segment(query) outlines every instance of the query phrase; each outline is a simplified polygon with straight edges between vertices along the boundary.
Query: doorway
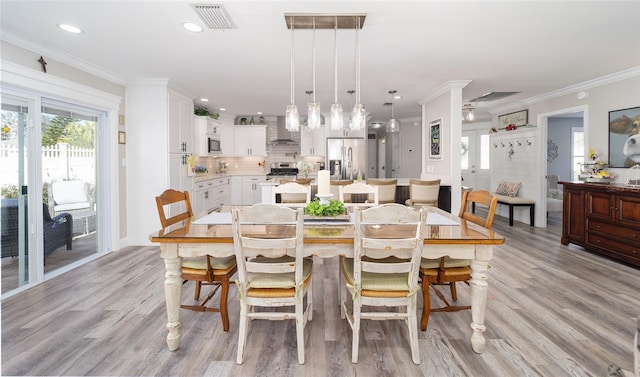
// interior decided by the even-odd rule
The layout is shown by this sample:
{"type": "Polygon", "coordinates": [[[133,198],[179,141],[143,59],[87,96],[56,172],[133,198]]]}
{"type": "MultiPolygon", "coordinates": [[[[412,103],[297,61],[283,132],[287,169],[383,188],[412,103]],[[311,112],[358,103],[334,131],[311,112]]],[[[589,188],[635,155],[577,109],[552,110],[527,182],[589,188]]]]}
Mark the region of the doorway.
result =
{"type": "Polygon", "coordinates": [[[489,128],[479,128],[475,129],[462,130],[461,143],[461,164],[462,186],[469,187],[475,190],[482,189],[490,191],[490,143],[489,128]]]}
{"type": "Polygon", "coordinates": [[[560,227],[562,223],[562,185],[555,186],[556,177],[559,182],[577,180],[577,174],[580,170],[579,164],[584,160],[588,120],[588,107],[584,105],[571,108],[561,109],[550,113],[540,114],[538,118],[541,140],[546,142],[540,143],[542,149],[542,155],[546,157],[546,163],[542,164],[540,180],[541,184],[540,211],[541,216],[535,214],[541,221],[540,226],[547,227],[560,227]]]}

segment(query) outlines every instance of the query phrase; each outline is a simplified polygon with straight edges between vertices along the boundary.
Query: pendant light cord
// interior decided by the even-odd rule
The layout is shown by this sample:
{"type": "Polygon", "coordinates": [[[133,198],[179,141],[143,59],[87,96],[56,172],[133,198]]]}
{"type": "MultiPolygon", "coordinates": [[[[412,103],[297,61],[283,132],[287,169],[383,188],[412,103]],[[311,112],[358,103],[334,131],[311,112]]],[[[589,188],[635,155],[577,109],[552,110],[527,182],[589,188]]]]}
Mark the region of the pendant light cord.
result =
{"type": "Polygon", "coordinates": [[[313,45],[312,52],[312,63],[313,79],[312,77],[313,103],[317,102],[316,101],[316,52],[315,45],[316,37],[316,33],[315,16],[313,19],[313,36],[312,47],[313,45]]]}
{"type": "Polygon", "coordinates": [[[337,74],[338,55],[337,42],[337,25],[338,21],[336,16],[335,18],[334,37],[334,103],[338,103],[337,96],[338,91],[337,90],[338,77],[337,74]]]}
{"type": "Polygon", "coordinates": [[[360,53],[360,43],[359,39],[360,25],[360,17],[356,16],[357,20],[356,39],[356,62],[357,60],[356,67],[356,104],[360,104],[360,64],[361,60],[360,53]]]}
{"type": "Polygon", "coordinates": [[[294,33],[295,17],[291,17],[291,29],[292,33],[291,38],[291,104],[294,105],[294,92],[295,86],[294,82],[295,78],[294,71],[295,58],[294,57],[294,33]]]}

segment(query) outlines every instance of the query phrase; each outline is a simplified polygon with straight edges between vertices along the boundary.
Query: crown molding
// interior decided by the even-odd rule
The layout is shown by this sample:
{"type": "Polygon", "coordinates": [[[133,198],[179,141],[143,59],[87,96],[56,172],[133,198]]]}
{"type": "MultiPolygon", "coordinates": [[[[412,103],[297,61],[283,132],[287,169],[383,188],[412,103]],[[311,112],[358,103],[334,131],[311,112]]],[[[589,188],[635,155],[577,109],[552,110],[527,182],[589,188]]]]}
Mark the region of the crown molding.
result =
{"type": "Polygon", "coordinates": [[[500,114],[506,111],[513,110],[520,107],[534,104],[567,95],[613,83],[640,76],[640,65],[626,70],[603,76],[574,85],[563,88],[536,96],[530,97],[526,99],[511,103],[495,108],[490,111],[491,114],[500,114]]]}
{"type": "Polygon", "coordinates": [[[122,77],[101,67],[78,58],[65,52],[47,47],[35,42],[23,38],[7,30],[3,30],[0,36],[0,40],[10,43],[19,47],[54,60],[69,66],[83,71],[109,81],[124,86],[127,81],[122,77]]]}
{"type": "Polygon", "coordinates": [[[436,89],[434,92],[425,98],[418,102],[419,105],[423,105],[444,94],[448,92],[452,89],[461,89],[467,86],[473,80],[450,80],[436,89]]]}

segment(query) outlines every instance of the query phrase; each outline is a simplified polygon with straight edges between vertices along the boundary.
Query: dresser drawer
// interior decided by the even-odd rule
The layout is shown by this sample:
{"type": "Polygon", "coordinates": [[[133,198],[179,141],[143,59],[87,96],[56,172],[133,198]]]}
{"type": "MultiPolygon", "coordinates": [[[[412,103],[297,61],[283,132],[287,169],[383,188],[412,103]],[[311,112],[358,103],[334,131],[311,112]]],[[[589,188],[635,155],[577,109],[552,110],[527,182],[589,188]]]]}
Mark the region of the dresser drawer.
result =
{"type": "Polygon", "coordinates": [[[622,241],[592,233],[587,233],[587,244],[607,252],[611,255],[636,265],[640,264],[640,246],[636,243],[633,244],[628,242],[622,241]]]}
{"type": "Polygon", "coordinates": [[[603,234],[617,237],[634,242],[640,242],[640,230],[626,227],[610,223],[588,219],[588,231],[593,232],[603,233],[603,234]]]}

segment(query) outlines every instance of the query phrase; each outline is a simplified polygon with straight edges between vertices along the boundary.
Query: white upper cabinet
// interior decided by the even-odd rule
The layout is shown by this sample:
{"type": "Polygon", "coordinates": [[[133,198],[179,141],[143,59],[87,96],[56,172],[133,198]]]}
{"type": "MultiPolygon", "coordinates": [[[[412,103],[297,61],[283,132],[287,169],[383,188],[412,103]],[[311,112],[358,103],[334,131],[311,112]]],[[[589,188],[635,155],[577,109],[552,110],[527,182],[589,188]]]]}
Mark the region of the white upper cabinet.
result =
{"type": "MultiPolygon", "coordinates": [[[[252,125],[250,126],[234,126],[234,138],[233,155],[238,156],[267,156],[266,145],[266,125],[252,125]]],[[[227,155],[224,152],[223,150],[223,155],[227,155]]]]}
{"type": "Polygon", "coordinates": [[[208,139],[209,135],[220,136],[221,128],[221,122],[207,116],[193,116],[194,128],[194,140],[195,148],[194,153],[200,156],[208,156],[208,139]]]}
{"type": "Polygon", "coordinates": [[[169,143],[168,148],[169,153],[194,153],[193,134],[193,102],[187,98],[168,90],[167,97],[168,141],[169,143]]]}
{"type": "Polygon", "coordinates": [[[303,127],[301,130],[301,156],[325,156],[325,144],[326,146],[325,130],[324,128],[314,129],[310,129],[307,127],[303,127]]]}

